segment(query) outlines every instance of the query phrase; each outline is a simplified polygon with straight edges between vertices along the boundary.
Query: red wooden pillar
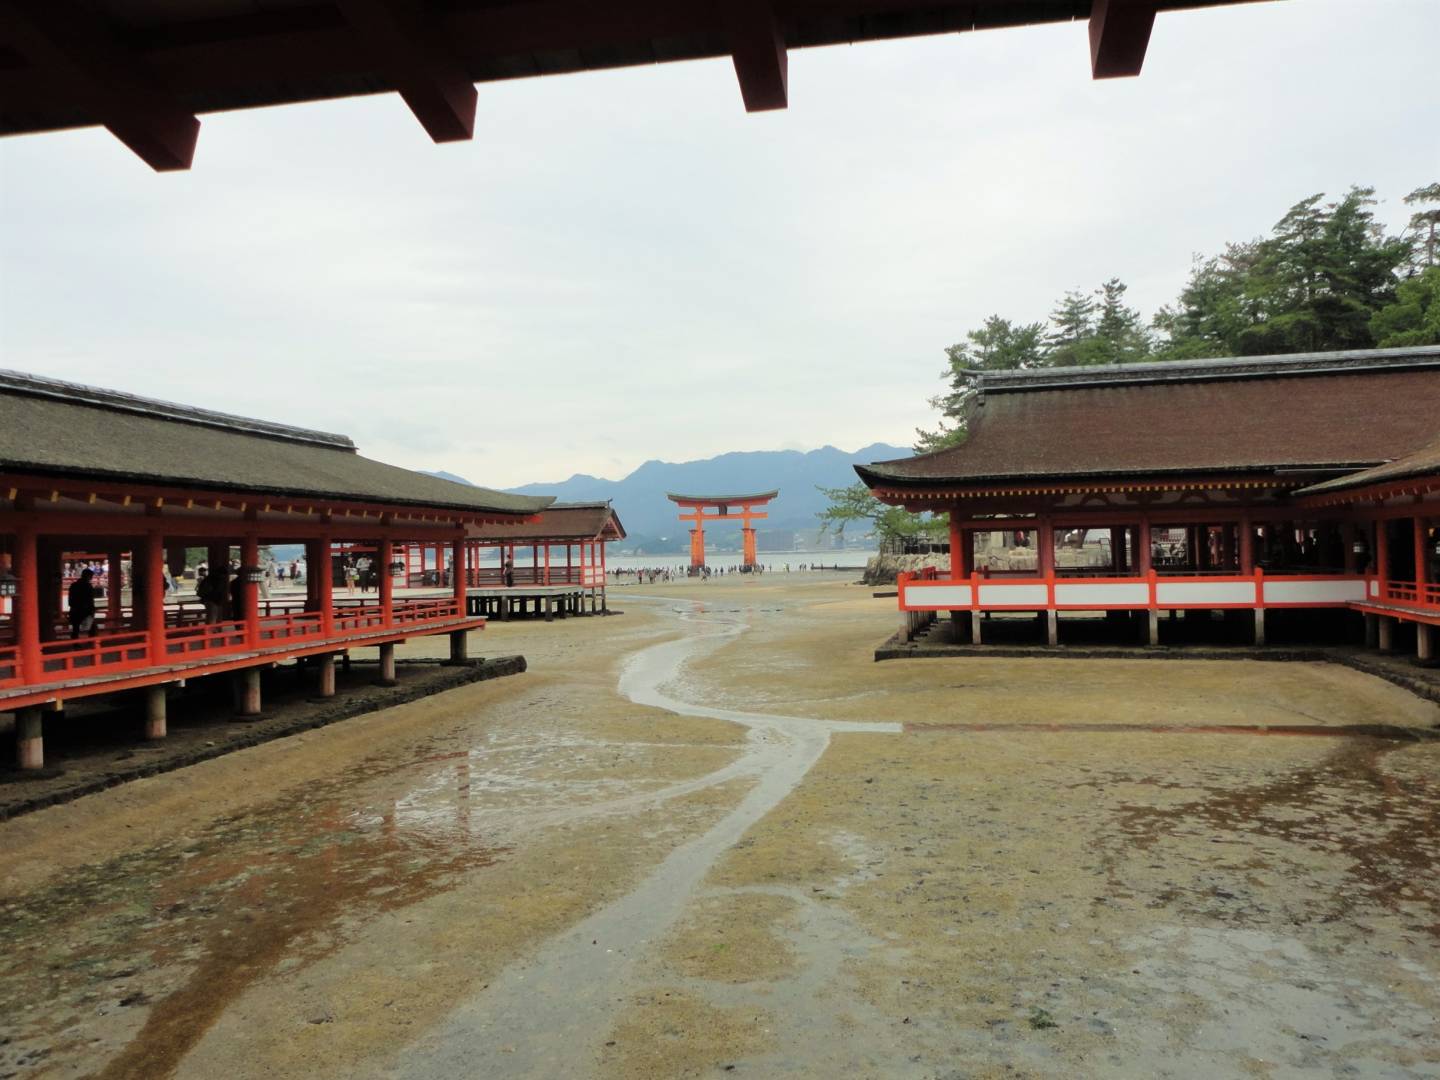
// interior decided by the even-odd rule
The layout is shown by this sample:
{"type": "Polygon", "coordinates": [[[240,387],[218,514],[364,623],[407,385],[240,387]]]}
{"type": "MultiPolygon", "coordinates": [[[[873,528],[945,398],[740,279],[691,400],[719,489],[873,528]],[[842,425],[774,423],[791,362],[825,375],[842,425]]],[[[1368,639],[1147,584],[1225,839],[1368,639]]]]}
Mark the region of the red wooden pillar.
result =
{"type": "Polygon", "coordinates": [[[328,638],[334,636],[335,628],[333,597],[333,561],[331,557],[331,541],[328,536],[313,542],[314,554],[318,557],[311,561],[310,572],[314,585],[314,603],[321,616],[322,634],[328,638]]]}
{"type": "Polygon", "coordinates": [[[259,568],[259,550],[258,535],[248,534],[241,539],[241,583],[239,589],[242,609],[233,616],[244,621],[247,644],[253,648],[260,644],[259,603],[258,598],[259,589],[257,584],[246,582],[245,577],[247,569],[259,568]]]}
{"type": "Polygon", "coordinates": [[[388,626],[393,623],[393,600],[394,580],[390,565],[393,558],[393,542],[388,539],[382,539],[377,546],[377,560],[379,567],[379,600],[384,624],[388,626]]]}
{"type": "Polygon", "coordinates": [[[965,565],[964,552],[962,546],[962,532],[958,523],[957,510],[953,507],[949,514],[950,570],[950,576],[952,580],[959,580],[968,573],[965,565]]]}
{"type": "Polygon", "coordinates": [[[150,531],[145,534],[140,552],[134,553],[139,557],[132,560],[132,565],[141,568],[131,588],[143,590],[143,606],[137,595],[135,607],[143,608],[151,665],[163,664],[167,658],[163,576],[164,562],[163,538],[158,531],[150,531]]]}
{"type": "Polygon", "coordinates": [[[1249,517],[1243,517],[1239,524],[1239,571],[1242,576],[1253,575],[1254,567],[1253,543],[1254,539],[1254,527],[1249,517]]]}
{"type": "Polygon", "coordinates": [[[543,581],[546,586],[550,585],[551,581],[550,566],[550,554],[551,544],[547,541],[544,546],[544,574],[543,581]]]}
{"type": "Polygon", "coordinates": [[[1390,570],[1389,563],[1388,522],[1382,518],[1375,521],[1375,559],[1376,575],[1380,583],[1380,599],[1388,599],[1390,570]]]}
{"type": "Polygon", "coordinates": [[[1152,528],[1148,517],[1143,517],[1137,527],[1136,564],[1136,569],[1139,576],[1148,577],[1153,569],[1152,558],[1152,528]]]}
{"type": "Polygon", "coordinates": [[[452,571],[453,589],[457,616],[464,617],[466,613],[465,541],[462,535],[453,542],[452,547],[453,573],[452,571]]]}
{"type": "Polygon", "coordinates": [[[1041,517],[1036,530],[1037,554],[1037,567],[1041,576],[1047,578],[1053,576],[1054,568],[1054,552],[1053,525],[1049,517],[1041,517]]]}
{"type": "MultiPolygon", "coordinates": [[[[1417,603],[1424,604],[1426,597],[1427,575],[1427,552],[1426,548],[1427,534],[1423,517],[1418,514],[1413,518],[1413,536],[1416,596],[1417,603]]],[[[1422,636],[1426,634],[1426,630],[1420,630],[1422,636]]]]}
{"type": "Polygon", "coordinates": [[[566,550],[566,583],[573,583],[575,579],[573,568],[572,555],[573,545],[567,541],[566,550]]]}
{"type": "Polygon", "coordinates": [[[17,527],[12,564],[16,582],[16,594],[13,607],[20,673],[24,684],[34,684],[42,681],[40,641],[40,605],[37,539],[35,527],[23,524],[17,527]]]}
{"type": "Polygon", "coordinates": [[[106,626],[108,632],[115,632],[123,623],[123,573],[121,551],[114,549],[107,551],[107,570],[106,574],[107,588],[107,611],[106,626]]]}

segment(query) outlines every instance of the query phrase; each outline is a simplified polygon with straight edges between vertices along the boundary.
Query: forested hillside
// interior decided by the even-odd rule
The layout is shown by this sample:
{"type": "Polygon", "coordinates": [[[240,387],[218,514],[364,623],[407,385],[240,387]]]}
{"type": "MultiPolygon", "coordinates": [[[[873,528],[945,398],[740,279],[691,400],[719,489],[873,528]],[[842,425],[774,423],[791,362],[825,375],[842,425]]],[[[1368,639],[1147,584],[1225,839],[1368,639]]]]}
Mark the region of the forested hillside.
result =
{"type": "Polygon", "coordinates": [[[916,451],[936,450],[964,439],[964,416],[975,374],[983,371],[1440,344],[1440,182],[1413,191],[1403,200],[1412,213],[1400,235],[1390,236],[1376,219],[1374,188],[1353,188],[1334,202],[1317,193],[1293,205],[1264,237],[1226,244],[1220,254],[1197,258],[1177,299],[1149,318],[1126,304],[1124,281],[1115,277],[1091,291],[1066,292],[1046,319],[1019,322],[996,313],[947,349],[946,391],[930,402],[942,415],[936,429],[918,431],[916,451]]]}

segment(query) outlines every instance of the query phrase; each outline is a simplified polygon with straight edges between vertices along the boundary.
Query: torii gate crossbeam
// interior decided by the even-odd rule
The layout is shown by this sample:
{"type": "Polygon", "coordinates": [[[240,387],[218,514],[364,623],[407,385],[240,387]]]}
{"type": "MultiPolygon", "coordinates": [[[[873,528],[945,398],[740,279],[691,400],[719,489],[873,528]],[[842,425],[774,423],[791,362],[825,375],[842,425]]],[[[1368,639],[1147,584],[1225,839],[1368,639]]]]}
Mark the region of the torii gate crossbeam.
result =
{"type": "Polygon", "coordinates": [[[752,568],[757,564],[756,537],[752,522],[768,518],[768,514],[756,508],[764,506],[779,494],[777,490],[765,493],[722,496],[697,496],[667,493],[667,497],[682,509],[690,512],[680,514],[680,521],[691,524],[690,535],[690,566],[692,574],[698,573],[705,564],[704,533],[704,522],[740,520],[742,524],[743,544],[743,567],[752,568]]]}

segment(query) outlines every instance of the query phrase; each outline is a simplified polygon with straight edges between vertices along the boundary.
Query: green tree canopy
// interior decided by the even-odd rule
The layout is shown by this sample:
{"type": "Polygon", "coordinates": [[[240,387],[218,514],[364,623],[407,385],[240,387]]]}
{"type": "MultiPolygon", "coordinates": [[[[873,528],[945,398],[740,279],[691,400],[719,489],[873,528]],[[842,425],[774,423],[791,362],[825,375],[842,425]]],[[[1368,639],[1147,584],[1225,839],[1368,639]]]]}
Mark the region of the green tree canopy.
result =
{"type": "Polygon", "coordinates": [[[900,507],[890,506],[882,502],[860,481],[846,487],[838,488],[817,487],[830,501],[830,505],[817,515],[821,523],[821,532],[833,531],[842,536],[847,525],[867,522],[882,539],[897,539],[902,537],[948,535],[948,520],[927,514],[913,514],[900,507]]]}

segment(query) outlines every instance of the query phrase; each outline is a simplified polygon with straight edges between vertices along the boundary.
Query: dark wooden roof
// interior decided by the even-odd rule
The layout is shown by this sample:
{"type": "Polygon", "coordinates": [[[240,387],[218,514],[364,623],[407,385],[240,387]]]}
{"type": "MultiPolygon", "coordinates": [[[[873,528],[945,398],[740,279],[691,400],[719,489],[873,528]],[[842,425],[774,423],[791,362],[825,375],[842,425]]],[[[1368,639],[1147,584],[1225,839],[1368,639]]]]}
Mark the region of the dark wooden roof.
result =
{"type": "Polygon", "coordinates": [[[1371,468],[1344,475],[1335,479],[1301,489],[1294,494],[1298,496],[1325,495],[1422,477],[1440,477],[1440,435],[1435,440],[1415,452],[1371,468]]]}
{"type": "Polygon", "coordinates": [[[104,125],[158,170],[189,167],[202,113],[397,91],[436,142],[471,137],[476,105],[474,83],[703,58],[732,56],[746,109],[783,108],[787,100],[787,49],[1090,19],[1092,69],[1097,78],[1139,73],[1156,13],[1253,0],[773,0],[298,0],[8,0],[0,6],[0,134],[104,125]]]}
{"type": "Polygon", "coordinates": [[[126,481],[148,485],[304,499],[333,499],[488,514],[532,515],[550,504],[553,499],[511,495],[446,480],[361,457],[348,438],[16,373],[0,371],[0,473],[126,481]]]}
{"type": "Polygon", "coordinates": [[[855,467],[871,488],[941,488],[1042,480],[1291,472],[1340,473],[1376,465],[1416,451],[1440,435],[1440,347],[1025,372],[981,376],[966,443],[917,457],[855,467]]]}
{"type": "Polygon", "coordinates": [[[540,512],[538,522],[487,523],[469,528],[470,539],[500,543],[529,543],[551,541],[620,540],[627,535],[609,501],[592,503],[555,503],[540,512]]]}

